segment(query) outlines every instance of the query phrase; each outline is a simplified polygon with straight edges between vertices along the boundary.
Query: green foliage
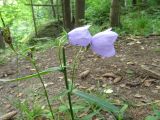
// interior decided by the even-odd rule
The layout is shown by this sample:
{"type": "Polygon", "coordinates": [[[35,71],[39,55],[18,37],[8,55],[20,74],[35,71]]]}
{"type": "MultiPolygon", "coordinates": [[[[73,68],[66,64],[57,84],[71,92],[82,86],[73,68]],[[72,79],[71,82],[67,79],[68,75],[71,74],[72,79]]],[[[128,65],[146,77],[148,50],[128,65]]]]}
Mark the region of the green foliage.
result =
{"type": "Polygon", "coordinates": [[[80,91],[78,90],[74,90],[73,93],[81,98],[82,98],[89,102],[94,104],[107,111],[108,112],[113,113],[118,120],[123,120],[123,115],[128,106],[126,105],[120,110],[119,108],[115,106],[110,102],[104,99],[102,99],[98,97],[94,96],[96,95],[91,95],[85,92],[80,91]]]}
{"type": "Polygon", "coordinates": [[[102,25],[104,22],[108,22],[109,21],[109,17],[110,5],[110,3],[111,5],[110,0],[87,0],[86,5],[87,6],[86,13],[86,17],[87,21],[95,24],[102,25]]]}
{"type": "Polygon", "coordinates": [[[149,12],[142,10],[144,11],[137,11],[133,12],[133,11],[125,15],[124,15],[121,17],[122,29],[117,29],[118,32],[122,34],[127,34],[138,35],[142,35],[146,36],[152,34],[160,34],[160,29],[159,31],[160,24],[158,16],[157,18],[155,17],[157,13],[156,12],[153,14],[151,15],[147,13],[149,12]]]}
{"type": "Polygon", "coordinates": [[[155,106],[153,113],[154,111],[153,115],[150,115],[145,118],[145,120],[159,120],[160,118],[160,110],[158,110],[155,106]]]}
{"type": "Polygon", "coordinates": [[[147,1],[150,6],[155,6],[160,5],[160,0],[149,0],[147,1]]]}
{"type": "MultiPolygon", "coordinates": [[[[32,21],[32,18],[31,9],[22,2],[18,2],[17,4],[10,5],[10,4],[2,6],[0,6],[1,12],[2,12],[2,16],[4,20],[6,25],[11,27],[12,36],[16,41],[22,39],[23,35],[24,35],[28,34],[31,29],[32,29],[32,25],[33,25],[31,21],[32,21]]],[[[0,21],[0,25],[2,28],[2,25],[0,21]]]]}
{"type": "Polygon", "coordinates": [[[33,103],[32,107],[30,104],[30,103],[25,100],[22,102],[21,102],[18,100],[14,100],[13,102],[12,100],[12,104],[21,112],[21,115],[16,119],[23,119],[21,118],[28,120],[34,120],[38,117],[43,116],[45,114],[45,110],[38,104],[37,103],[33,103]]]}

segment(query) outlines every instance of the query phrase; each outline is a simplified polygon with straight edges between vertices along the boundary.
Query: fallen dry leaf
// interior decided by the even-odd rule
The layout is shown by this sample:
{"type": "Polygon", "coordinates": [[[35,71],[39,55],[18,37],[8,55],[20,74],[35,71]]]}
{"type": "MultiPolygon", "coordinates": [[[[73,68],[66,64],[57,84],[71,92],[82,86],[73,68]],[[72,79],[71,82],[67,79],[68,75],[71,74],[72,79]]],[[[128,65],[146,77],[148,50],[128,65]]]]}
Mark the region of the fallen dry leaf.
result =
{"type": "Polygon", "coordinates": [[[130,82],[126,83],[126,86],[132,87],[136,87],[141,85],[141,83],[139,82],[130,82]]]}
{"type": "Polygon", "coordinates": [[[103,88],[107,87],[108,84],[103,84],[102,87],[105,87],[103,88]]]}
{"type": "Polygon", "coordinates": [[[0,90],[3,89],[3,86],[0,86],[0,90]]]}
{"type": "Polygon", "coordinates": [[[117,76],[113,73],[106,73],[101,76],[103,77],[111,77],[116,78],[117,76]]]}
{"type": "Polygon", "coordinates": [[[122,77],[118,76],[120,77],[116,77],[113,82],[113,83],[117,83],[121,81],[122,79],[122,77]]]}
{"type": "Polygon", "coordinates": [[[103,92],[107,94],[109,94],[113,93],[113,90],[111,89],[105,89],[103,92]]]}
{"type": "Polygon", "coordinates": [[[124,84],[120,84],[120,87],[125,88],[127,86],[124,84]]]}
{"type": "Polygon", "coordinates": [[[160,90],[160,86],[156,86],[156,89],[160,90]]]}
{"type": "Polygon", "coordinates": [[[153,79],[149,79],[151,80],[145,80],[143,83],[145,87],[147,87],[151,86],[152,83],[156,81],[153,79]]]}
{"type": "Polygon", "coordinates": [[[30,71],[35,72],[37,70],[35,69],[30,69],[30,71]]]}
{"type": "Polygon", "coordinates": [[[50,85],[51,85],[55,84],[52,82],[48,82],[50,83],[45,83],[44,86],[47,87],[50,85]]]}
{"type": "Polygon", "coordinates": [[[114,104],[119,105],[123,104],[121,103],[123,102],[118,99],[115,99],[114,102],[114,104]]]}
{"type": "Polygon", "coordinates": [[[18,92],[17,97],[22,97],[23,93],[19,93],[18,92]]]}
{"type": "Polygon", "coordinates": [[[8,109],[12,107],[10,106],[12,105],[8,104],[6,106],[5,104],[5,109],[8,109]]]}
{"type": "Polygon", "coordinates": [[[93,85],[86,90],[91,91],[96,89],[96,87],[97,86],[93,85]]]}
{"type": "Polygon", "coordinates": [[[81,114],[77,117],[81,118],[89,114],[86,112],[85,112],[81,114]]]}
{"type": "Polygon", "coordinates": [[[88,87],[82,86],[81,85],[77,87],[80,89],[86,89],[88,87]]]}
{"type": "Polygon", "coordinates": [[[153,90],[150,92],[157,94],[158,94],[158,90],[153,90]]]}
{"type": "Polygon", "coordinates": [[[2,116],[0,116],[0,120],[8,120],[13,119],[13,118],[17,113],[17,111],[14,111],[10,112],[2,116]]]}
{"type": "Polygon", "coordinates": [[[137,94],[135,94],[134,97],[137,98],[145,98],[145,95],[137,94]]]}
{"type": "Polygon", "coordinates": [[[127,65],[135,65],[135,63],[133,62],[127,62],[127,65]]]}
{"type": "Polygon", "coordinates": [[[83,72],[79,75],[81,79],[84,79],[89,75],[90,71],[91,70],[87,70],[83,72]]]}

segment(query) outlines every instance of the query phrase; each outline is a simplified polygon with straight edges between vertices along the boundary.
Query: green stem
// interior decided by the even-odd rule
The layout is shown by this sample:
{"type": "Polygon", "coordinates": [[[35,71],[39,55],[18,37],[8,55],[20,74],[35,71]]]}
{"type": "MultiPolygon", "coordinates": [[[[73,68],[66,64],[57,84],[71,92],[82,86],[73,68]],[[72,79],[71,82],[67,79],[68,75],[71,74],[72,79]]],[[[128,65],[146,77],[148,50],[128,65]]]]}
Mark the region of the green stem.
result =
{"type": "Polygon", "coordinates": [[[74,56],[73,62],[72,73],[71,82],[72,80],[71,90],[72,92],[73,87],[73,83],[76,78],[75,76],[76,70],[76,69],[78,66],[78,62],[77,62],[79,55],[82,50],[82,46],[78,52],[77,51],[75,58],[74,56]]]}
{"type": "Polygon", "coordinates": [[[48,93],[44,84],[43,80],[37,67],[35,61],[31,60],[31,62],[35,68],[38,75],[38,77],[40,80],[44,90],[44,93],[46,97],[49,108],[52,116],[52,119],[54,120],[53,110],[52,109],[49,99],[48,93]]]}
{"type": "Polygon", "coordinates": [[[4,27],[6,26],[1,13],[0,11],[0,17],[3,24],[3,28],[4,27]]]}
{"type": "MultiPolygon", "coordinates": [[[[64,68],[63,69],[64,77],[65,81],[66,89],[69,90],[69,85],[67,75],[66,62],[65,49],[63,46],[63,52],[62,50],[63,54],[63,64],[64,68]]],[[[72,107],[71,96],[71,92],[68,92],[68,98],[70,110],[70,112],[72,120],[74,120],[74,115],[72,107]]]]}

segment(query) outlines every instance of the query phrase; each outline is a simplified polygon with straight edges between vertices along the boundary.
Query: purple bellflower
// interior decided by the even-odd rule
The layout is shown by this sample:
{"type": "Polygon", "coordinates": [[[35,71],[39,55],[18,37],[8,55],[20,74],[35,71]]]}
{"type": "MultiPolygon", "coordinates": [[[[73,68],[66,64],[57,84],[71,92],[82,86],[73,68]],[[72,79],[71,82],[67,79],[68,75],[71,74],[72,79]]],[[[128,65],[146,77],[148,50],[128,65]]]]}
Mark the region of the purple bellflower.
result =
{"type": "Polygon", "coordinates": [[[86,26],[82,27],[76,28],[69,32],[68,35],[69,43],[73,45],[81,46],[85,47],[89,45],[90,44],[92,51],[99,55],[103,57],[110,57],[115,55],[115,52],[114,43],[116,40],[118,36],[118,34],[112,31],[111,32],[111,28],[107,29],[106,31],[100,32],[95,35],[92,37],[88,29],[91,26],[86,26]]]}
{"type": "Polygon", "coordinates": [[[97,54],[102,56],[105,57],[110,57],[115,55],[114,43],[116,40],[118,36],[118,34],[112,31],[110,30],[112,29],[108,29],[108,30],[101,32],[100,32],[93,36],[91,43],[91,48],[93,52],[97,53],[97,54]]]}
{"type": "Polygon", "coordinates": [[[91,43],[92,37],[88,29],[89,29],[90,25],[86,25],[88,26],[80,27],[76,28],[69,32],[68,35],[69,43],[73,45],[86,47],[87,46],[91,43]]]}

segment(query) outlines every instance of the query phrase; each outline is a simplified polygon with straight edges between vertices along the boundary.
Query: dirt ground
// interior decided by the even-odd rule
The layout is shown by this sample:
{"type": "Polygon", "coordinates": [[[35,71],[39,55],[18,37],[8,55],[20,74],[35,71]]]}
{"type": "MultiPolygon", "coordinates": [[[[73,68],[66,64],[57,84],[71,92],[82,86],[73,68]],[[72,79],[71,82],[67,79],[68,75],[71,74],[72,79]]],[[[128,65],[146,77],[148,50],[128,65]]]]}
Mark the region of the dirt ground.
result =
{"type": "MultiPolygon", "coordinates": [[[[81,89],[88,90],[104,91],[104,90],[109,88],[113,90],[113,93],[109,94],[106,93],[106,96],[114,100],[115,104],[128,103],[129,107],[126,114],[128,120],[143,120],[147,115],[152,113],[152,103],[157,103],[157,105],[160,105],[157,101],[160,101],[160,75],[160,56],[160,36],[140,37],[134,37],[128,36],[128,37],[120,37],[115,46],[116,47],[117,55],[113,57],[103,59],[94,54],[90,50],[82,54],[79,60],[80,63],[78,69],[77,74],[78,78],[75,82],[77,87],[81,89]],[[90,72],[82,79],[83,76],[80,74],[88,71],[90,72]],[[149,71],[145,69],[142,65],[146,65],[149,71]]],[[[41,85],[38,79],[33,79],[29,80],[16,83],[6,83],[0,82],[0,116],[10,111],[15,110],[15,106],[14,106],[9,102],[17,99],[23,100],[26,99],[33,99],[31,94],[39,93],[41,90],[41,85]]],[[[13,78],[28,75],[35,72],[35,70],[27,60],[20,59],[18,65],[19,71],[18,75],[17,72],[16,57],[12,57],[9,62],[3,65],[0,65],[0,79],[13,78]]],[[[49,48],[48,50],[35,53],[37,62],[40,70],[46,69],[50,67],[57,66],[59,64],[55,48],[49,48]]],[[[60,73],[54,73],[43,76],[45,83],[48,85],[47,88],[51,97],[51,98],[62,90],[64,86],[63,75],[60,73]]],[[[67,46],[66,52],[67,56],[68,64],[71,64],[73,56],[78,49],[78,47],[67,46]]],[[[42,97],[42,103],[44,100],[42,97]]]]}

